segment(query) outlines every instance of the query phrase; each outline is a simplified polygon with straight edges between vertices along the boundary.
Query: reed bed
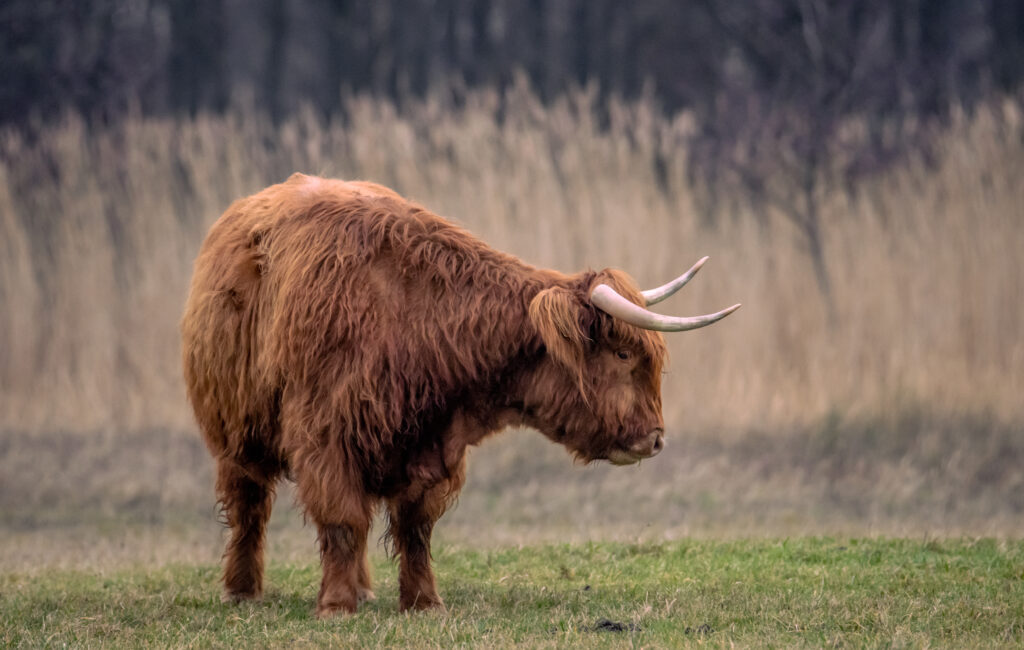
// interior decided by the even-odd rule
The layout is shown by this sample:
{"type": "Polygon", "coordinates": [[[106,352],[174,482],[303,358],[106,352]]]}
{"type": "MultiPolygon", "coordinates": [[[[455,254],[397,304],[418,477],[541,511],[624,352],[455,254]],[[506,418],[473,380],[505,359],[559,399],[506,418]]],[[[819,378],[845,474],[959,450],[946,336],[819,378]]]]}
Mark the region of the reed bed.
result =
{"type": "Polygon", "coordinates": [[[443,528],[450,539],[480,540],[483,520],[494,543],[552,539],[659,537],[757,530],[773,534],[861,532],[1019,535],[1024,489],[1024,265],[1024,117],[1016,103],[996,104],[955,119],[934,137],[928,158],[912,158],[855,188],[823,182],[821,225],[835,311],[830,317],[800,233],[785,216],[729,193],[709,212],[706,191],[688,172],[689,115],[663,116],[650,102],[597,104],[594,94],[577,92],[545,107],[524,87],[505,94],[470,91],[458,105],[436,97],[401,105],[359,96],[346,98],[339,117],[327,119],[309,110],[276,126],[253,108],[183,119],[140,117],[93,129],[75,115],[31,133],[0,131],[0,521],[19,531],[111,520],[150,524],[213,522],[210,468],[186,403],[180,372],[178,324],[195,254],[208,227],[232,201],[298,171],[382,182],[469,228],[490,243],[536,264],[567,270],[613,266],[628,270],[642,285],[659,285],[705,254],[713,259],[692,284],[658,309],[680,314],[706,312],[742,301],[742,310],[708,330],[669,336],[672,364],[663,386],[670,443],[664,455],[638,473],[600,466],[567,473],[563,454],[536,436],[510,435],[473,455],[469,489],[443,528]]]}
{"type": "Polygon", "coordinates": [[[835,413],[894,419],[909,409],[947,414],[983,414],[1018,424],[1024,417],[1024,270],[1019,257],[1024,248],[1024,127],[1018,105],[996,105],[955,119],[936,139],[930,160],[912,159],[850,193],[836,185],[822,196],[824,241],[836,313],[831,323],[799,233],[784,216],[738,199],[713,216],[700,208],[703,190],[687,178],[687,140],[693,125],[687,115],[664,116],[649,103],[612,102],[599,120],[593,95],[581,92],[545,107],[522,88],[502,97],[492,91],[472,91],[458,107],[433,98],[401,106],[366,97],[348,97],[339,118],[327,120],[309,110],[276,126],[254,109],[187,119],[136,118],[93,130],[74,114],[29,136],[11,131],[0,134],[0,408],[2,429],[27,434],[57,431],[98,433],[158,428],[183,432],[193,428],[180,379],[177,330],[193,258],[207,229],[231,201],[295,172],[377,180],[463,224],[493,245],[541,265],[567,270],[613,266],[626,269],[644,285],[659,284],[707,253],[713,260],[689,288],[662,308],[678,313],[706,312],[740,301],[744,309],[709,330],[671,337],[672,366],[665,383],[666,417],[672,429],[717,436],[806,425],[835,413]]]}

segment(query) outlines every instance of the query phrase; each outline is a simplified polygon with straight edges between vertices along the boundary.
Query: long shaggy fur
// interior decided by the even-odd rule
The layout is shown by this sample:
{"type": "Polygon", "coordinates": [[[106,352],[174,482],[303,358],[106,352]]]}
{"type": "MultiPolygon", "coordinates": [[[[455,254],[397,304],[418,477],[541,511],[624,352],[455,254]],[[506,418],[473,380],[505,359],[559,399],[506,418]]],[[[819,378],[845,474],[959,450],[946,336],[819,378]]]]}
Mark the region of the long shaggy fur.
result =
{"type": "Polygon", "coordinates": [[[613,447],[626,445],[661,424],[659,380],[666,349],[661,335],[620,323],[589,305],[589,290],[602,281],[639,303],[639,292],[625,273],[609,270],[571,275],[535,268],[491,248],[462,229],[377,184],[323,179],[296,174],[283,183],[232,204],[211,230],[199,254],[182,326],[184,368],[188,393],[207,444],[219,465],[218,493],[230,523],[243,522],[226,554],[225,583],[230,597],[260,592],[262,537],[274,483],[285,471],[297,481],[299,499],[320,530],[326,555],[319,610],[348,609],[354,593],[369,589],[368,574],[338,546],[364,535],[352,548],[365,554],[365,531],[378,501],[387,500],[397,550],[409,549],[409,569],[403,559],[403,604],[440,604],[435,593],[419,593],[410,584],[432,591],[433,579],[421,542],[462,485],[465,447],[510,424],[532,425],[585,460],[605,458],[613,447]],[[625,347],[639,359],[627,374],[611,357],[625,347]],[[352,588],[332,591],[333,581],[355,580],[352,588]],[[328,555],[340,564],[328,568],[328,555]]]}

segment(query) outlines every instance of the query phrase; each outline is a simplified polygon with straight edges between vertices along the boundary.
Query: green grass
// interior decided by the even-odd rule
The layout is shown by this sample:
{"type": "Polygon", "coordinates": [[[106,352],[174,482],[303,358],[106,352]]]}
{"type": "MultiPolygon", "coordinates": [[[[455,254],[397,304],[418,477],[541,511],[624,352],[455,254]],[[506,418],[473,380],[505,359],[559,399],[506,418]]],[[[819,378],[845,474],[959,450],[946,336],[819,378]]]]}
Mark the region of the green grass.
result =
{"type": "Polygon", "coordinates": [[[382,557],[375,558],[376,600],[363,606],[357,615],[318,622],[311,614],[320,571],[317,566],[270,564],[264,600],[235,607],[219,602],[218,567],[179,565],[127,568],[93,573],[51,570],[6,574],[0,581],[0,646],[185,646],[259,647],[274,646],[541,647],[794,646],[992,647],[1024,645],[1024,542],[806,538],[791,540],[561,545],[485,551],[441,549],[434,555],[440,589],[448,604],[448,613],[398,614],[395,566],[382,557]],[[601,620],[622,624],[620,632],[598,627],[601,620]]]}

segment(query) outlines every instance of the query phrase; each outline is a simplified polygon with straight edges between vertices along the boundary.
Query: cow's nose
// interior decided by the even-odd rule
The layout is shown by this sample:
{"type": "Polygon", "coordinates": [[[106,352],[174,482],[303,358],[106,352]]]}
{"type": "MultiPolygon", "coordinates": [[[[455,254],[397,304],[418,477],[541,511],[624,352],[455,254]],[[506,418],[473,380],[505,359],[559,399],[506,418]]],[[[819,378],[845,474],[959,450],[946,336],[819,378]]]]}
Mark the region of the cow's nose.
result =
{"type": "Polygon", "coordinates": [[[638,456],[642,458],[648,458],[657,455],[664,448],[663,430],[659,428],[652,431],[637,443],[633,445],[632,451],[638,456]]]}
{"type": "Polygon", "coordinates": [[[659,433],[656,438],[654,442],[653,449],[653,453],[656,454],[660,452],[664,446],[664,441],[663,436],[659,433]]]}

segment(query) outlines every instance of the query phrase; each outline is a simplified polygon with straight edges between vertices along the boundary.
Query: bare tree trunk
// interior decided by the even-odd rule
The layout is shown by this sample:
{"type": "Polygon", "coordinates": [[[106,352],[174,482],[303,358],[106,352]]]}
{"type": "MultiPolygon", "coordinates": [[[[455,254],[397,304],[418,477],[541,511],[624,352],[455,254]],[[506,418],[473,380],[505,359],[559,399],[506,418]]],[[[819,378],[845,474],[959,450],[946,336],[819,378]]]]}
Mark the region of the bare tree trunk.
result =
{"type": "Polygon", "coordinates": [[[808,165],[803,191],[804,195],[804,209],[800,221],[807,245],[819,291],[825,303],[830,325],[834,325],[836,321],[836,315],[830,279],[821,235],[819,207],[817,201],[817,193],[819,181],[816,167],[813,163],[808,165]]]}

